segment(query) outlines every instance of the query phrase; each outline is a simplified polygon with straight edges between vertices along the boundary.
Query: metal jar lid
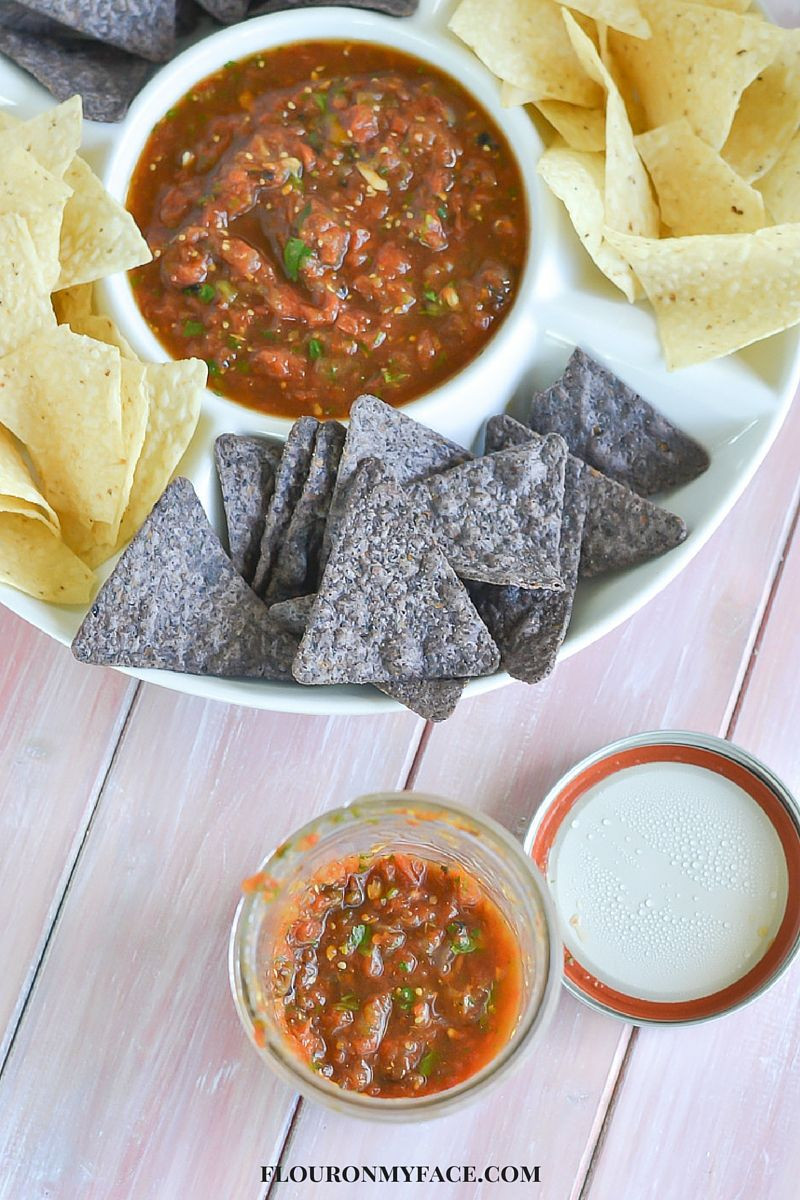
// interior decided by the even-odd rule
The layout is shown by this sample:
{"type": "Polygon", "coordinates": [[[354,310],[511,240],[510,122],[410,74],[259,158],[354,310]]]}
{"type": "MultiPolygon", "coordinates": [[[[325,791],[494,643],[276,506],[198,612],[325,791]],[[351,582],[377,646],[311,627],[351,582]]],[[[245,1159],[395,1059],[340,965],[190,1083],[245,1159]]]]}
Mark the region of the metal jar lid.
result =
{"type": "Polygon", "coordinates": [[[718,738],[687,731],[654,731],[627,738],[598,750],[571,769],[547,795],[528,828],[525,845],[546,878],[557,913],[564,947],[564,984],[574,995],[602,1012],[639,1024],[689,1024],[720,1016],[752,1001],[776,981],[800,949],[800,806],[786,787],[766,766],[740,747],[718,738]]]}

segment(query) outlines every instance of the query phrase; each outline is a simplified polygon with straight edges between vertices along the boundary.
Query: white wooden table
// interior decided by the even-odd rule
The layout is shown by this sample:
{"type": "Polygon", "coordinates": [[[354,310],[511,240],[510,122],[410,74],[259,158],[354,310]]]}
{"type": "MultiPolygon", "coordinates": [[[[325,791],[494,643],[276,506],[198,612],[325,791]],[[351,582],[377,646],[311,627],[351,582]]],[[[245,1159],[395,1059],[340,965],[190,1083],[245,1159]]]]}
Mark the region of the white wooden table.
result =
{"type": "MultiPolygon", "coordinates": [[[[181,696],[75,663],[68,652],[7,613],[0,614],[0,877],[2,956],[0,981],[0,1199],[9,1200],[264,1200],[261,1165],[360,1164],[540,1164],[541,1184],[405,1185],[400,1193],[450,1198],[535,1196],[558,1200],[798,1200],[800,1186],[800,962],[769,994],[736,1015],[694,1028],[637,1030],[595,1013],[563,992],[553,1026],[523,1073],[463,1114],[420,1126],[380,1127],[335,1116],[300,1100],[262,1065],[241,1032],[227,989],[226,940],[240,882],[268,847],[314,813],[361,792],[408,787],[456,797],[521,832],[548,787],[569,764],[606,741],[652,727],[687,727],[730,736],[765,760],[800,791],[800,536],[797,532],[800,405],[796,405],[770,456],[725,524],[679,580],[625,626],[562,666],[538,689],[515,685],[462,705],[449,723],[432,728],[410,714],[330,720],[254,712],[181,696]]],[[[375,1196],[377,1186],[273,1183],[272,1196],[375,1196]]]]}

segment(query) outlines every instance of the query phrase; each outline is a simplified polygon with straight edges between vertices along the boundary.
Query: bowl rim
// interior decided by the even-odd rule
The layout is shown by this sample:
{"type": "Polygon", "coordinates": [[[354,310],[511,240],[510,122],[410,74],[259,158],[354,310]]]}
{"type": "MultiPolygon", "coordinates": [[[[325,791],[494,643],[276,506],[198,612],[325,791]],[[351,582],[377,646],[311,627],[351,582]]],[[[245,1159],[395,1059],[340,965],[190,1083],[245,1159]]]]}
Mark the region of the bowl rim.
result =
{"type": "MultiPolygon", "coordinates": [[[[435,424],[437,414],[457,405],[472,381],[511,350],[522,329],[531,319],[526,307],[543,267],[546,233],[540,237],[546,207],[540,202],[542,184],[535,167],[544,146],[537,128],[522,108],[502,108],[498,83],[477,58],[425,10],[402,20],[367,10],[335,6],[267,13],[204,36],[163,66],[135,98],[120,126],[102,172],[103,185],[118,202],[125,206],[132,176],[143,150],[158,120],[195,85],[228,62],[299,42],[360,41],[399,51],[433,66],[476,99],[503,133],[522,180],[527,228],[525,257],[512,305],[498,326],[460,369],[435,386],[397,409],[417,421],[435,424]]],[[[138,355],[147,361],[175,361],[153,332],[136,303],[128,272],[115,272],[96,284],[104,307],[138,355]]],[[[229,416],[231,427],[246,424],[270,436],[285,438],[294,420],[261,411],[206,387],[203,398],[229,416]]]]}

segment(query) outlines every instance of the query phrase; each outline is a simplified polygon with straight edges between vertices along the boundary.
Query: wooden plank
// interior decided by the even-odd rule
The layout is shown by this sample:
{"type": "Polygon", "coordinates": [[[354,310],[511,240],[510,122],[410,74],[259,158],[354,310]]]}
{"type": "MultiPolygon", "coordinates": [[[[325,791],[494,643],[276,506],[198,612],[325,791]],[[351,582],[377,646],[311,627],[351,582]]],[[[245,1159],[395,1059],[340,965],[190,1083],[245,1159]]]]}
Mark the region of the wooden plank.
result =
{"type": "MultiPolygon", "coordinates": [[[[800,434],[800,409],[734,513],[677,582],[622,628],[559,668],[549,682],[534,690],[518,685],[463,705],[446,726],[434,729],[415,781],[416,790],[447,795],[487,811],[520,833],[549,787],[567,767],[601,744],[644,728],[689,726],[715,732],[724,726],[733,705],[797,495],[795,440],[800,434]]],[[[593,1012],[563,993],[554,1024],[521,1075],[463,1114],[424,1126],[382,1130],[378,1140],[373,1125],[321,1114],[303,1103],[285,1158],[288,1163],[341,1162],[344,1144],[348,1162],[542,1164],[542,1200],[577,1198],[629,1036],[629,1028],[593,1012]]],[[[482,1195],[481,1186],[436,1185],[441,1200],[482,1195]]],[[[278,1195],[309,1200],[322,1195],[324,1187],[283,1185],[278,1195]]],[[[531,1196],[530,1184],[504,1186],[503,1197],[531,1196]]],[[[348,1188],[348,1197],[371,1197],[370,1184],[348,1188]]]]}
{"type": "Polygon", "coordinates": [[[248,711],[144,687],[133,710],[0,1085],[0,1196],[14,1200],[48,1194],[84,1198],[133,1197],[137,1200],[259,1195],[259,1166],[282,1140],[294,1097],[260,1062],[241,1031],[228,991],[226,960],[228,933],[241,879],[255,868],[264,852],[312,815],[364,791],[403,786],[424,724],[412,715],[326,720],[248,711]]]}
{"type": "Polygon", "coordinates": [[[0,642],[3,648],[3,667],[0,682],[0,746],[3,752],[0,777],[0,824],[2,847],[0,858],[0,894],[2,902],[3,969],[0,973],[0,1064],[4,1058],[49,931],[135,691],[135,685],[118,674],[86,671],[66,650],[6,610],[0,609],[0,642]]]}
{"type": "MultiPolygon", "coordinates": [[[[798,961],[772,990],[750,1006],[726,1018],[693,1028],[639,1032],[588,1192],[589,1200],[618,1200],[620,1179],[625,1179],[627,1193],[643,1200],[681,1200],[688,1196],[716,1200],[748,1196],[776,1200],[796,1200],[800,1183],[800,1140],[797,1133],[800,1108],[800,965],[798,961]]],[[[798,610],[800,606],[800,534],[796,530],[732,734],[733,739],[767,762],[797,795],[800,791],[800,745],[796,734],[800,705],[798,610]]]]}

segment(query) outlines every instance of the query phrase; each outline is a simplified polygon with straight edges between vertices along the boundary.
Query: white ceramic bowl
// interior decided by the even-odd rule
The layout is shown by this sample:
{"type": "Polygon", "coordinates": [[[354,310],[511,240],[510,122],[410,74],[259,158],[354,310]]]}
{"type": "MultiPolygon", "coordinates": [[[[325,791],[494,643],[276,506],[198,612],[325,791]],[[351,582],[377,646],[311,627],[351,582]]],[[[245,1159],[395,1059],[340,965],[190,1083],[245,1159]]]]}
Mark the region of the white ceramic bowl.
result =
{"type": "MultiPolygon", "coordinates": [[[[525,112],[501,108],[499,84],[445,28],[453,0],[423,0],[415,17],[398,21],[350,8],[306,9],[256,19],[209,36],[162,69],[139,96],[122,126],[87,125],[88,154],[116,196],[124,200],[130,173],[155,121],[194,83],[227,61],[281,43],[330,37],[384,42],[428,60],[456,77],[472,91],[506,133],[519,158],[527,186],[532,248],[515,307],[475,364],[405,410],[449,436],[470,445],[479,433],[486,417],[523,401],[533,389],[553,382],[578,343],[709,448],[712,461],[707,473],[663,500],[685,519],[691,533],[682,545],[665,556],[624,572],[580,583],[562,660],[587,646],[631,616],[679,574],[717,528],[749,482],[780,429],[800,379],[800,335],[793,329],[728,358],[671,374],[664,367],[654,318],[647,304],[631,306],[596,270],[582,249],[561,205],[539,182],[534,171],[542,143],[525,112]]],[[[398,709],[397,703],[368,687],[304,687],[295,684],[216,679],[152,671],[128,671],[136,677],[191,694],[264,709],[323,714],[364,714],[398,709]]],[[[217,530],[225,528],[211,452],[219,432],[283,432],[287,426],[208,392],[197,432],[179,470],[193,483],[217,530]]],[[[136,309],[126,279],[116,277],[99,289],[100,298],[138,351],[157,360],[166,356],[136,309]]],[[[0,584],[0,602],[63,643],[69,644],[82,618],[82,610],[51,606],[0,584]]],[[[10,103],[23,117],[50,105],[50,98],[22,72],[0,57],[0,104],[10,103]]],[[[500,673],[468,683],[467,698],[508,683],[508,675],[500,673]]]]}
{"type": "MultiPolygon", "coordinates": [[[[523,300],[530,295],[538,269],[538,201],[542,187],[535,170],[542,144],[535,128],[522,109],[504,109],[498,105],[496,84],[468,50],[454,39],[437,32],[432,36],[427,22],[394,19],[352,8],[334,7],[288,11],[253,19],[203,39],[165,66],[135,100],[120,128],[103,177],[110,194],[124,204],[136,164],[156,122],[197,83],[227,63],[264,50],[301,41],[345,40],[378,43],[412,54],[455,77],[489,110],[515,150],[526,189],[526,208],[531,235],[527,258],[515,303],[495,334],[472,362],[427,395],[404,406],[404,411],[420,421],[451,430],[454,437],[471,440],[481,419],[496,411],[496,395],[512,391],[533,333],[532,313],[523,300]]],[[[139,311],[127,274],[119,273],[101,284],[102,302],[138,354],[145,360],[163,360],[169,357],[139,311]]],[[[285,437],[290,427],[290,419],[258,413],[207,390],[205,413],[220,433],[241,427],[285,437]]]]}

